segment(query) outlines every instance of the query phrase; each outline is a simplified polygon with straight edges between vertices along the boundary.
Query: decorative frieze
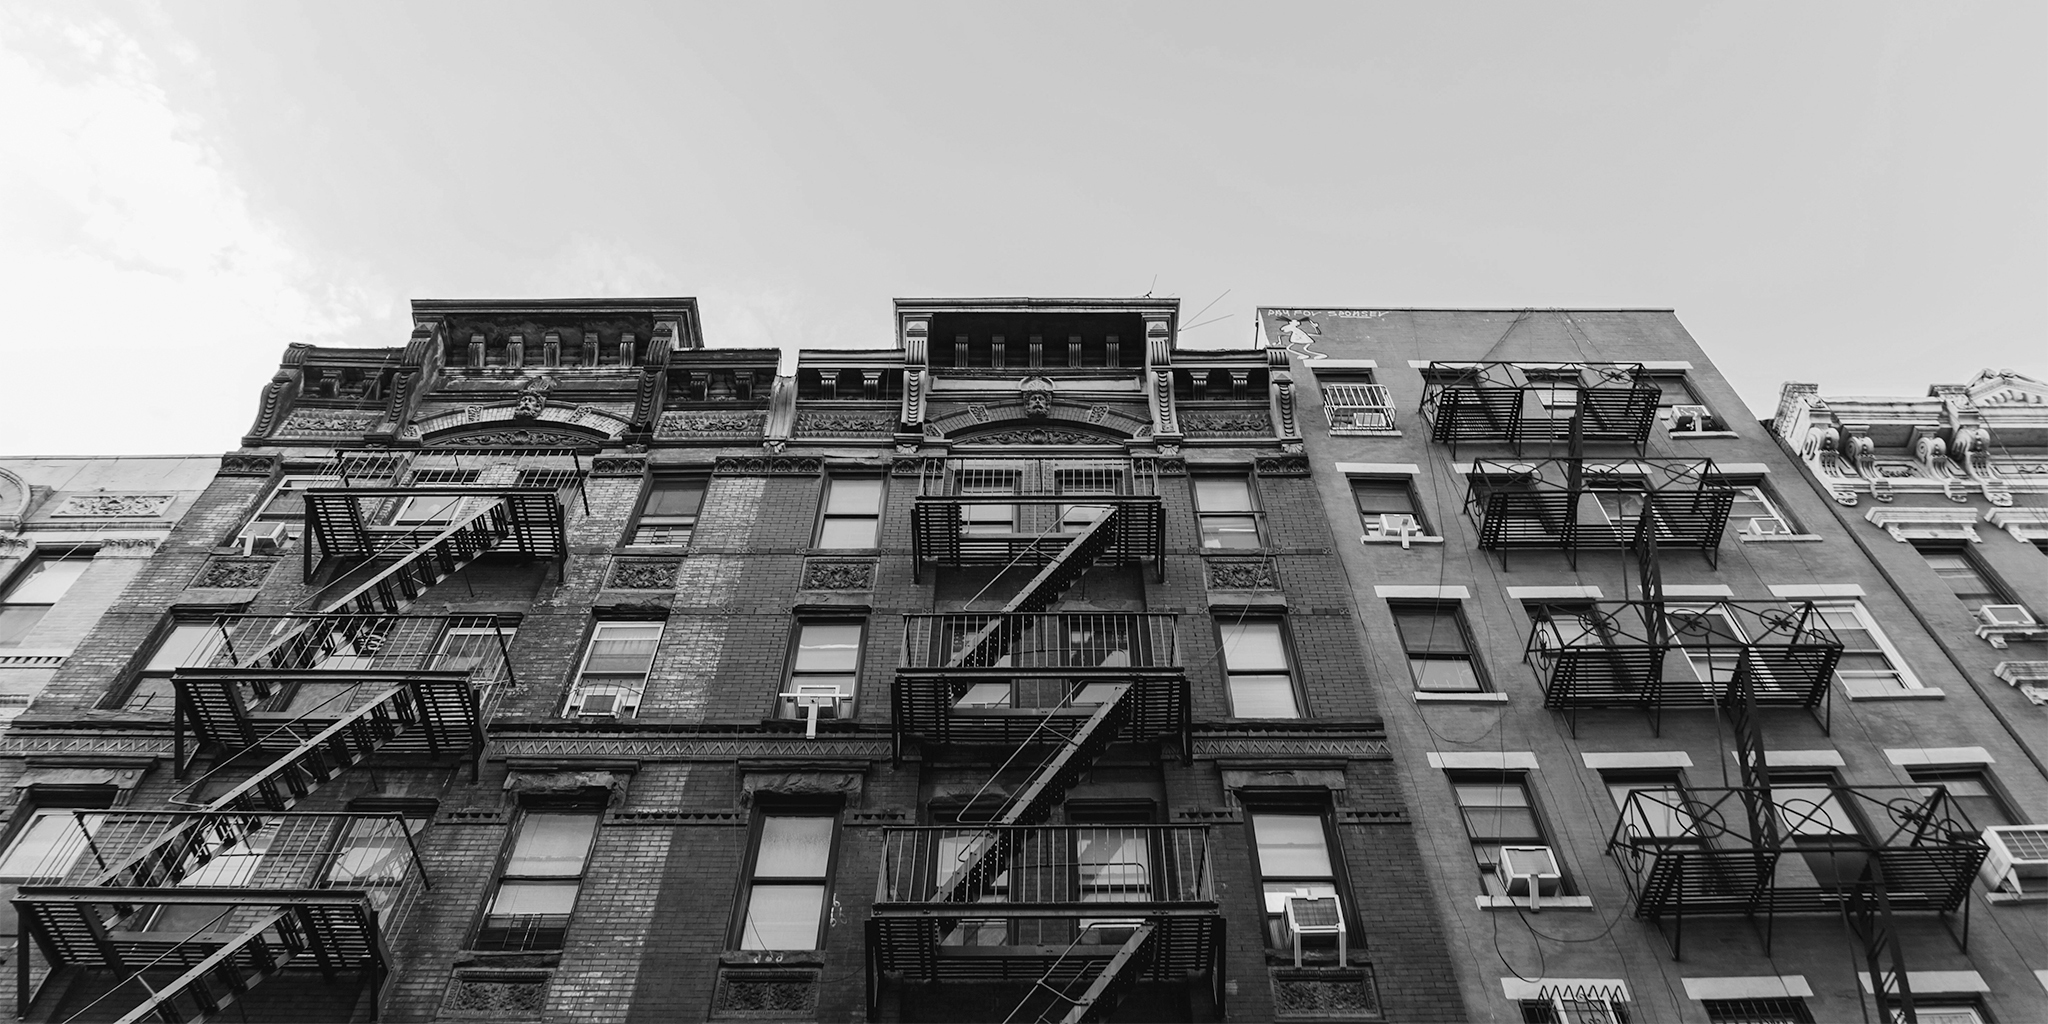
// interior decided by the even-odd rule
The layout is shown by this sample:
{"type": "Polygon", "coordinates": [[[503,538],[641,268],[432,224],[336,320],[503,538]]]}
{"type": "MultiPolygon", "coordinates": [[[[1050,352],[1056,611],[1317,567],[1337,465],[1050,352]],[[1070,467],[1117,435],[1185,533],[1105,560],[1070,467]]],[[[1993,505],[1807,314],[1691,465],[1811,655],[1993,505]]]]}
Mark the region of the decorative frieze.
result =
{"type": "Polygon", "coordinates": [[[443,998],[440,1017],[499,1020],[538,1019],[543,1011],[547,986],[551,971],[517,971],[486,970],[482,971],[456,971],[443,998]]]}
{"type": "Polygon", "coordinates": [[[2048,508],[2002,508],[1988,512],[1985,517],[1990,524],[2006,531],[2017,540],[2024,542],[2034,542],[2048,539],[2048,508]]]}
{"type": "Polygon", "coordinates": [[[374,428],[379,419],[379,413],[329,410],[303,409],[288,414],[276,432],[280,434],[315,435],[360,435],[374,428]]]}
{"type": "Polygon", "coordinates": [[[1283,1019],[1349,1019],[1380,1016],[1380,1006],[1373,976],[1369,970],[1358,968],[1270,968],[1275,1015],[1283,1019]]]}
{"type": "Polygon", "coordinates": [[[714,464],[714,472],[723,475],[815,475],[823,471],[823,460],[817,457],[779,456],[751,456],[718,458],[714,464]]]}
{"type": "Polygon", "coordinates": [[[155,554],[162,542],[162,537],[117,537],[101,540],[99,544],[98,557],[128,558],[148,558],[155,554]]]}
{"type": "Polygon", "coordinates": [[[464,448],[575,448],[592,446],[596,440],[586,435],[537,429],[513,429],[507,430],[474,432],[439,438],[426,444],[427,448],[459,447],[464,448]]]}
{"type": "Polygon", "coordinates": [[[1115,443],[1112,439],[1105,436],[1075,431],[1044,427],[1033,427],[974,434],[959,438],[960,443],[979,445],[1035,445],[1039,446],[1056,445],[1102,445],[1115,443]]]}
{"type": "Polygon", "coordinates": [[[820,972],[814,969],[788,969],[772,970],[724,967],[720,971],[712,1008],[712,1018],[733,1017],[748,1019],[814,1019],[817,1012],[817,994],[820,972]]]}
{"type": "Polygon", "coordinates": [[[794,432],[796,437],[893,437],[897,424],[896,416],[889,412],[866,413],[821,412],[800,412],[797,417],[794,432]]]}
{"type": "Polygon", "coordinates": [[[1279,588],[1277,572],[1272,562],[1266,559],[1220,559],[1206,561],[1207,588],[1214,590],[1275,590],[1279,588]]]}
{"type": "Polygon", "coordinates": [[[1274,433],[1270,415],[1264,409],[1230,411],[1185,411],[1180,418],[1184,432],[1189,436],[1272,437],[1274,433]]]}
{"type": "Polygon", "coordinates": [[[591,477],[595,478],[606,477],[639,477],[645,474],[649,462],[644,456],[617,456],[598,456],[592,459],[591,477]]]}
{"type": "Polygon", "coordinates": [[[692,411],[669,411],[661,414],[654,435],[662,439],[751,439],[761,437],[765,428],[766,414],[758,412],[692,411]]]}
{"type": "Polygon", "coordinates": [[[867,591],[873,589],[877,564],[872,560],[858,560],[811,558],[804,562],[801,589],[825,591],[867,591]]]}
{"type": "Polygon", "coordinates": [[[1305,455],[1258,456],[1253,464],[1257,473],[1264,476],[1310,476],[1310,464],[1305,455]]]}
{"type": "Polygon", "coordinates": [[[68,496],[52,515],[56,517],[161,517],[175,500],[172,495],[124,494],[87,494],[68,496]]]}
{"type": "Polygon", "coordinates": [[[681,566],[676,561],[665,559],[620,559],[613,562],[606,586],[612,589],[671,590],[676,588],[681,566]]]}
{"type": "MultiPolygon", "coordinates": [[[[885,738],[877,740],[843,739],[822,735],[815,740],[806,740],[801,729],[788,736],[698,737],[608,730],[601,732],[579,729],[573,733],[560,735],[497,736],[491,756],[509,758],[584,756],[636,758],[646,761],[747,759],[877,761],[891,757],[891,743],[885,738]]],[[[0,742],[0,750],[13,746],[10,738],[0,742]]],[[[162,744],[168,750],[168,738],[162,744]]]]}
{"type": "Polygon", "coordinates": [[[188,586],[194,588],[242,589],[259,587],[279,560],[274,558],[245,558],[215,557],[208,560],[188,586]]]}
{"type": "Polygon", "coordinates": [[[281,459],[274,455],[248,454],[231,453],[223,456],[218,476],[255,477],[268,477],[276,471],[281,459]]]}

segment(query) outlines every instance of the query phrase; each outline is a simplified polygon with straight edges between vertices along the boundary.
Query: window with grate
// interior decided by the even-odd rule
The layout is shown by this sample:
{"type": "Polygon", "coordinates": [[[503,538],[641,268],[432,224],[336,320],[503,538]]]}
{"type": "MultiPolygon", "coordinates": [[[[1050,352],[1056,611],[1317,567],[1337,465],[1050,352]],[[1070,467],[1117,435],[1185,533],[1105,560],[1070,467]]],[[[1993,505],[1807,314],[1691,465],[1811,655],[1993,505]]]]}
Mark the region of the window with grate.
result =
{"type": "MultiPolygon", "coordinates": [[[[1940,1001],[1916,999],[1914,1010],[1919,1024],[1987,1024],[1988,1019],[1979,1003],[1974,1002],[1940,1001]]],[[[1906,1018],[1902,1010],[1894,1004],[1889,1015],[1894,1024],[1905,1024],[1906,1018]]]]}
{"type": "Polygon", "coordinates": [[[1559,997],[1547,1000],[1524,1000],[1520,1002],[1521,1019],[1526,1024],[1630,1024],[1626,1003],[1606,999],[1559,997]]]}
{"type": "Polygon", "coordinates": [[[1710,1024],[1814,1024],[1814,1019],[1802,999],[1793,997],[1721,1000],[1704,1000],[1703,1005],[1710,1024]]]}

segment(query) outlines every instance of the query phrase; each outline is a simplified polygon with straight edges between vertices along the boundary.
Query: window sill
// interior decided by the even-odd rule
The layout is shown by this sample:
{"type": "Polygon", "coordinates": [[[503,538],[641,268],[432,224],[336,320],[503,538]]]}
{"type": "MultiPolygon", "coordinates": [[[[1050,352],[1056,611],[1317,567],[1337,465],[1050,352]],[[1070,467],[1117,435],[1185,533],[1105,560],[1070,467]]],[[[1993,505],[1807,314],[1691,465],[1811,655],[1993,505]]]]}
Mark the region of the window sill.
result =
{"type": "Polygon", "coordinates": [[[1851,701],[1909,701],[1946,699],[1943,689],[1933,687],[1902,688],[1893,686],[1877,687],[1845,682],[1844,690],[1851,701]]]}
{"type": "Polygon", "coordinates": [[[724,965],[745,966],[770,965],[823,967],[824,963],[824,952],[816,950],[728,950],[720,953],[720,963],[724,965]]]}
{"type": "Polygon", "coordinates": [[[2030,905],[2048,903],[2048,892],[2013,893],[2000,891],[1989,891],[1984,893],[1985,902],[1992,906],[2021,905],[2030,905]]]}
{"type": "MultiPolygon", "coordinates": [[[[1590,896],[1551,896],[1539,898],[1536,910],[1568,910],[1589,911],[1594,909],[1593,902],[1590,896]]],[[[1477,908],[1483,910],[1529,910],[1527,897],[1512,897],[1501,895],[1481,895],[1474,897],[1477,908]]]]}
{"type": "Polygon", "coordinates": [[[1444,539],[1439,536],[1413,536],[1404,538],[1397,536],[1381,536],[1361,535],[1360,541],[1365,544],[1398,545],[1405,548],[1412,544],[1444,544],[1444,539]]]}
{"type": "Polygon", "coordinates": [[[1741,533],[1736,535],[1739,541],[1744,543],[1763,542],[1818,542],[1824,539],[1821,535],[1803,534],[1757,534],[1741,533]]]}
{"type": "Polygon", "coordinates": [[[1690,440],[1708,438],[1739,438],[1738,432],[1729,430],[1710,430],[1708,431],[1667,431],[1668,436],[1673,438],[1690,440]]]}
{"type": "Polygon", "coordinates": [[[662,554],[679,555],[688,554],[689,546],[685,544],[627,543],[619,546],[618,550],[623,553],[636,554],[662,554]]]}
{"type": "Polygon", "coordinates": [[[1431,692],[1417,691],[1412,694],[1416,703],[1466,704],[1479,704],[1508,703],[1509,699],[1508,694],[1496,692],[1431,692]]]}
{"type": "Polygon", "coordinates": [[[1329,432],[1332,436],[1360,436],[1383,437],[1402,437],[1401,431],[1397,429],[1332,428],[1329,432]]]}

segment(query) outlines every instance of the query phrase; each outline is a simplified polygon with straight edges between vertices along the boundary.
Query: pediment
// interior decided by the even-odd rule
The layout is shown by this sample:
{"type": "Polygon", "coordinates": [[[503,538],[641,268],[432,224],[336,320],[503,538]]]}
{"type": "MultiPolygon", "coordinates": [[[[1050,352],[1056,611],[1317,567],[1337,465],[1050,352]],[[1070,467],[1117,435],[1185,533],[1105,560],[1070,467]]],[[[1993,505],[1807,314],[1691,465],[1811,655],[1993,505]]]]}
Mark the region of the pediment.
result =
{"type": "Polygon", "coordinates": [[[437,443],[444,436],[457,432],[517,430],[567,432],[566,436],[577,438],[575,443],[618,438],[630,424],[628,418],[591,406],[547,405],[532,416],[520,416],[517,401],[484,405],[474,405],[422,418],[406,429],[406,435],[437,443]]]}
{"type": "Polygon", "coordinates": [[[1964,387],[1971,404],[1980,407],[2032,406],[2037,407],[2048,407],[2048,383],[2010,370],[1996,371],[1985,369],[1964,387]]]}
{"type": "Polygon", "coordinates": [[[968,405],[932,415],[926,422],[926,436],[968,443],[1116,444],[1150,435],[1150,420],[1107,405],[1054,400],[1043,415],[1031,416],[1022,399],[1010,401],[968,405]],[[1062,438],[1038,442],[1020,442],[1013,439],[1028,434],[1062,438]]]}

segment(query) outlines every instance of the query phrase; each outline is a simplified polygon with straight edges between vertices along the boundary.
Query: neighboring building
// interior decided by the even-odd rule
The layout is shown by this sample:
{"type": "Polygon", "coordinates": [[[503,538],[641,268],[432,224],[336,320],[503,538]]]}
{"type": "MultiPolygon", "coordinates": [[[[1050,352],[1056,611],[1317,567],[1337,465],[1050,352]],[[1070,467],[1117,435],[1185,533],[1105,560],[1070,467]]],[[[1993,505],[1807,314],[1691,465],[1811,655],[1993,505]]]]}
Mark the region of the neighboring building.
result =
{"type": "Polygon", "coordinates": [[[1174,300],[902,300],[890,348],[803,352],[786,378],[773,351],[705,349],[694,300],[415,303],[411,343],[390,349],[289,348],[248,437],[0,746],[0,773],[15,796],[0,872],[19,917],[18,995],[30,1020],[112,1019],[128,1012],[259,1020],[1465,1020],[1498,1002],[1452,966],[1475,955],[1470,908],[1438,899],[1443,840],[1419,847],[1406,792],[1441,806],[1439,779],[1404,780],[1396,756],[1418,722],[1404,689],[1388,688],[1385,629],[1358,630],[1353,590],[1322,509],[1344,480],[1301,454],[1300,393],[1282,350],[1181,350],[1174,300]],[[1389,743],[1382,692],[1410,734],[1389,743]]]}
{"type": "Polygon", "coordinates": [[[106,457],[0,457],[0,720],[11,719],[29,704],[121,594],[221,465],[218,456],[114,456],[106,457]]]}
{"type": "MultiPolygon", "coordinates": [[[[1426,874],[1474,1021],[1877,1021],[1908,1006],[1920,1022],[2048,1019],[2043,935],[2048,933],[2048,829],[1984,833],[1988,826],[2048,821],[2040,710],[1995,678],[1993,638],[2017,661],[2026,635],[1959,603],[1960,565],[1983,566],[1986,586],[1965,601],[2043,609],[2042,555],[2030,545],[2025,478],[2044,450],[2039,385],[2023,379],[1982,380],[1906,411],[1789,392],[1779,431],[1811,453],[1815,436],[1876,437],[1875,466],[1901,462],[1915,440],[1989,427],[1989,461],[1928,462],[1923,489],[1891,472],[1824,467],[1829,489],[1892,488],[1871,521],[1961,540],[1989,481],[2001,536],[1970,544],[1962,561],[1927,559],[1836,505],[1743,403],[1669,311],[1262,309],[1261,337],[1287,354],[1310,464],[1360,608],[1359,630],[1420,839],[1426,874]],[[1915,521],[1911,504],[1946,507],[1915,521]]],[[[1981,432],[1963,450],[1987,451],[1981,432]]]]}

